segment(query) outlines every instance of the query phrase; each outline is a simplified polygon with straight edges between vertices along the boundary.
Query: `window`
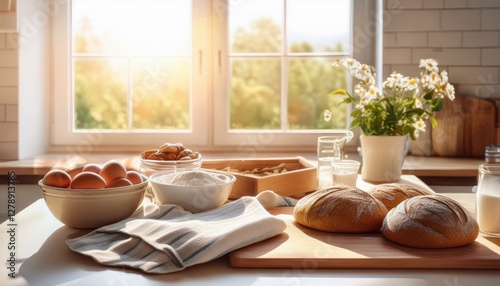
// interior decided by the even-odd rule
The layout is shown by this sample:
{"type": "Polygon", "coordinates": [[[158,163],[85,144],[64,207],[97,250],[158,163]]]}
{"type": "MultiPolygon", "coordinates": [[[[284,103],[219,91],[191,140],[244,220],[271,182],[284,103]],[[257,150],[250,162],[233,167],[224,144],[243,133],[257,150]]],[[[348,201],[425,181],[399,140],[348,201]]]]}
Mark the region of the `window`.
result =
{"type": "Polygon", "coordinates": [[[252,1],[235,1],[228,9],[225,21],[220,21],[216,31],[228,31],[221,34],[216,43],[220,48],[219,53],[223,55],[217,94],[228,94],[216,102],[216,114],[226,114],[226,117],[216,117],[217,127],[214,140],[216,144],[238,145],[241,149],[256,148],[268,148],[272,144],[280,145],[309,146],[315,144],[318,133],[337,129],[345,129],[348,122],[346,105],[339,105],[341,97],[327,97],[328,93],[338,88],[347,88],[349,78],[344,70],[333,68],[331,64],[335,58],[351,55],[351,0],[254,0],[252,1]],[[326,122],[323,116],[324,109],[330,109],[335,115],[334,120],[326,122]]]}
{"type": "Polygon", "coordinates": [[[72,7],[72,45],[71,50],[73,85],[73,129],[78,130],[101,129],[108,130],[191,130],[191,77],[192,55],[191,0],[160,1],[74,0],[72,7]],[[141,5],[145,5],[148,9],[137,9],[141,5]],[[114,15],[111,21],[109,15],[114,15]],[[114,13],[119,5],[118,12],[114,13]]]}
{"type": "Polygon", "coordinates": [[[335,58],[353,55],[353,5],[361,5],[352,0],[172,0],[74,0],[54,18],[54,97],[54,144],[79,144],[90,140],[97,150],[102,146],[121,146],[154,145],[176,141],[203,149],[227,146],[241,151],[253,148],[260,151],[283,147],[292,149],[315,145],[317,136],[335,129],[345,129],[348,123],[347,107],[339,104],[340,98],[325,96],[332,90],[349,86],[349,77],[345,71],[333,68],[331,64],[335,58]],[[327,122],[322,118],[324,109],[332,110],[334,120],[327,122]]]}
{"type": "Polygon", "coordinates": [[[153,146],[168,142],[182,142],[188,145],[209,146],[207,122],[210,96],[208,73],[209,67],[202,62],[203,52],[208,49],[210,36],[206,31],[209,24],[210,1],[193,0],[73,0],[55,16],[53,27],[55,79],[54,128],[54,143],[61,145],[91,145],[94,150],[112,147],[116,150],[123,146],[153,146]]]}

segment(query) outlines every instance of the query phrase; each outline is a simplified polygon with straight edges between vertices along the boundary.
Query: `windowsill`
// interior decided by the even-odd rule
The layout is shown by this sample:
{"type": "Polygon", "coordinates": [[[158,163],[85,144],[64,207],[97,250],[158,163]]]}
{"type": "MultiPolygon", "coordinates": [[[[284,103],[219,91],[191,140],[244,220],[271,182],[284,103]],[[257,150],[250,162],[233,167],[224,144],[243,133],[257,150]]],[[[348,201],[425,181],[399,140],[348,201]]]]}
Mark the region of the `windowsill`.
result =
{"type": "MultiPolygon", "coordinates": [[[[470,185],[475,184],[478,166],[485,161],[481,158],[463,158],[441,157],[425,157],[407,156],[403,168],[403,173],[414,175],[418,177],[428,184],[437,185],[470,185]]],[[[63,154],[46,154],[29,159],[13,161],[0,162],[0,176],[5,177],[10,171],[14,171],[16,176],[37,177],[43,176],[47,172],[61,160],[68,157],[63,154]]],[[[138,154],[91,154],[80,156],[83,161],[101,164],[111,159],[115,159],[123,162],[129,167],[138,168],[138,154]]],[[[305,153],[301,154],[293,153],[259,153],[251,158],[275,158],[294,157],[301,156],[313,163],[316,161],[316,153],[305,153]]],[[[203,153],[203,160],[219,159],[243,158],[236,153],[220,152],[222,153],[203,153]]],[[[359,154],[351,153],[347,155],[352,159],[361,161],[359,154]]]]}

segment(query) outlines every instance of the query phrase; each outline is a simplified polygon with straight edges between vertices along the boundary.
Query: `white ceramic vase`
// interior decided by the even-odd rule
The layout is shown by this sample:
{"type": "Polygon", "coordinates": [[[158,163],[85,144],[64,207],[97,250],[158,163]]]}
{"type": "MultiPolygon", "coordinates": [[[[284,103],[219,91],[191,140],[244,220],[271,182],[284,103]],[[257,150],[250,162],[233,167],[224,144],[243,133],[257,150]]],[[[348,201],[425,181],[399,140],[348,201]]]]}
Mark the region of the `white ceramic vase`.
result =
{"type": "Polygon", "coordinates": [[[362,179],[369,182],[378,183],[386,183],[398,181],[400,179],[402,172],[402,168],[407,151],[408,136],[372,136],[360,135],[362,162],[362,179]]]}

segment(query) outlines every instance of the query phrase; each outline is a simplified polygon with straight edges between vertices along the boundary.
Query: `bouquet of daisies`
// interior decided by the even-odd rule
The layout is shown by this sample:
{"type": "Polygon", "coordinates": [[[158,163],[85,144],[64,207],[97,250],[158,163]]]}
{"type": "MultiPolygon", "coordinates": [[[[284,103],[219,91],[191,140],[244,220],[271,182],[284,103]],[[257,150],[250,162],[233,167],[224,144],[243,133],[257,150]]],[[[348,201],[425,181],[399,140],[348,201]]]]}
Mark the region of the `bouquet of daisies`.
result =
{"type": "MultiPolygon", "coordinates": [[[[425,121],[429,119],[434,127],[438,126],[433,114],[443,109],[445,96],[451,100],[455,99],[455,89],[448,81],[448,75],[446,71],[439,72],[438,63],[432,59],[420,59],[420,78],[408,77],[396,72],[392,73],[383,83],[382,88],[375,86],[376,73],[373,67],[359,62],[352,58],[343,58],[334,62],[334,67],[345,67],[353,77],[359,80],[354,87],[354,96],[344,89],[335,90],[329,95],[337,95],[341,94],[347,96],[341,103],[353,103],[353,109],[351,116],[351,128],[359,126],[365,135],[387,135],[391,136],[408,135],[415,141],[420,131],[425,131],[426,125],[425,121]]],[[[325,118],[331,117],[331,112],[327,110],[325,114],[325,118]]]]}

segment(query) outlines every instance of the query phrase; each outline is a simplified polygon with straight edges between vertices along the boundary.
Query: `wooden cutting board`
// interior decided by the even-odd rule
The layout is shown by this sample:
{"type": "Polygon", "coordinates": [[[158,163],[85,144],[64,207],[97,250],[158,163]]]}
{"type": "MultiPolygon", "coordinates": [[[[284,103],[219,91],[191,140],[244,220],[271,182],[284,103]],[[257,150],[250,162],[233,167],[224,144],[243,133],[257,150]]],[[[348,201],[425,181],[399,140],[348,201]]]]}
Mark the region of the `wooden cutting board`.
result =
{"type": "Polygon", "coordinates": [[[436,154],[440,156],[449,156],[484,157],[484,152],[487,145],[496,143],[496,129],[495,125],[496,117],[495,104],[488,100],[481,99],[471,96],[458,97],[453,101],[446,99],[445,108],[435,115],[438,124],[438,128],[432,128],[432,146],[436,154]]]}
{"type": "MultiPolygon", "coordinates": [[[[292,215],[293,207],[282,207],[268,210],[273,214],[278,215],[286,220],[287,228],[282,234],[256,244],[234,251],[229,255],[231,266],[236,267],[259,268],[303,268],[307,269],[328,268],[382,268],[386,269],[395,268],[440,269],[500,269],[500,238],[485,238],[480,236],[472,244],[462,247],[447,249],[420,249],[403,246],[387,240],[380,233],[364,234],[338,234],[318,231],[304,227],[295,222],[292,215]]],[[[474,194],[460,194],[459,199],[454,198],[469,209],[474,208],[474,194]]]]}

